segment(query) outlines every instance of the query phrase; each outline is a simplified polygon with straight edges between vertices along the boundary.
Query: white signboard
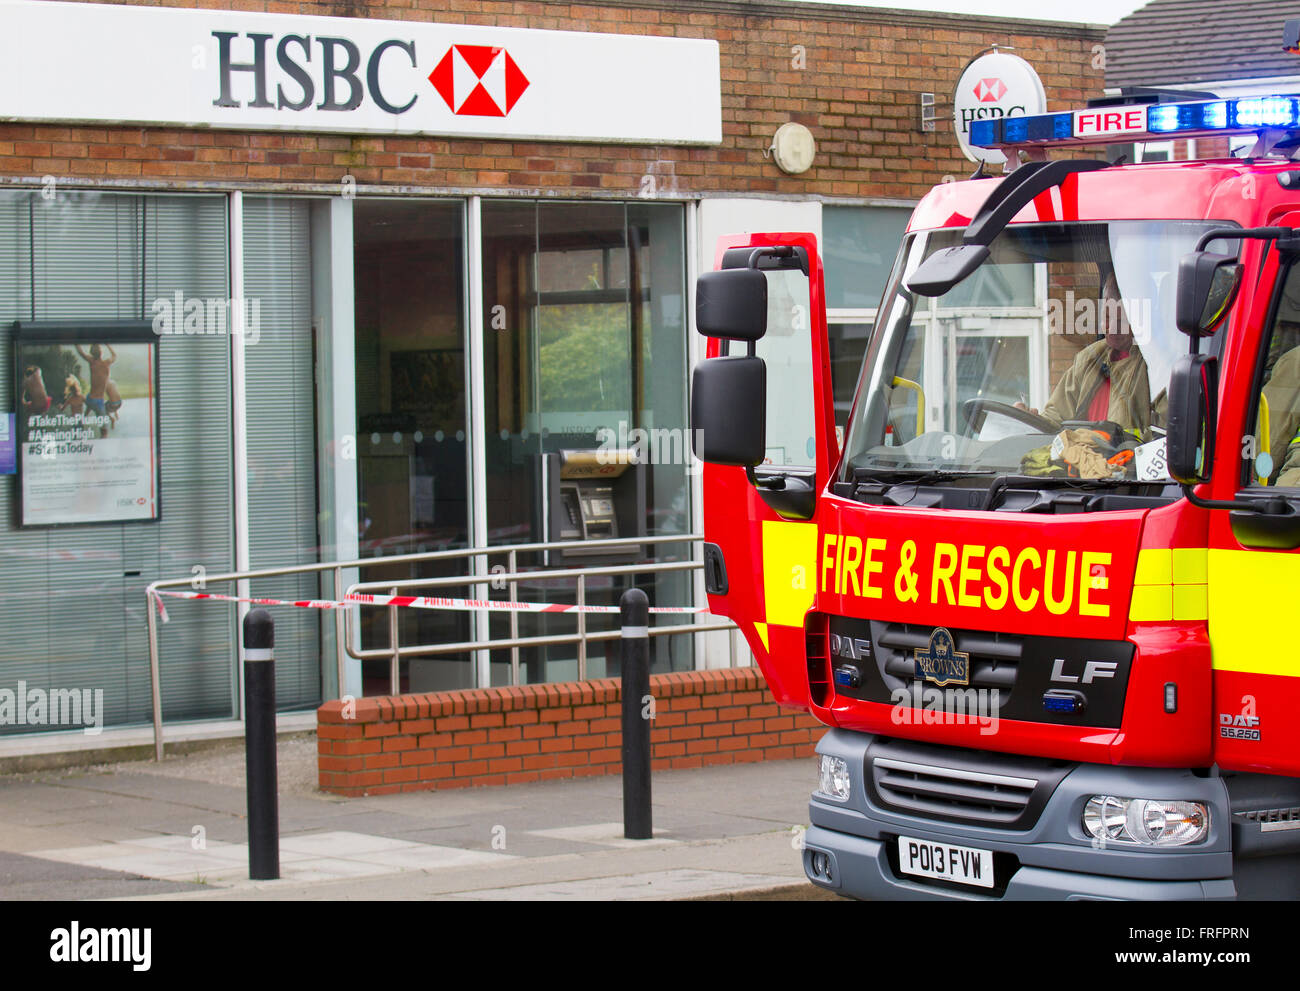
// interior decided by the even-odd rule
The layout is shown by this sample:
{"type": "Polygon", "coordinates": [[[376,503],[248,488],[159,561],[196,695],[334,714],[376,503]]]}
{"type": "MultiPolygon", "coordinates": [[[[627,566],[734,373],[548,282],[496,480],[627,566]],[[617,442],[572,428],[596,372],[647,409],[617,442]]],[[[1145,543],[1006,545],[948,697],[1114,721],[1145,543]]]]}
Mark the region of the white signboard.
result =
{"type": "Polygon", "coordinates": [[[1045,91],[1037,73],[1029,63],[1017,56],[1002,52],[994,52],[979,56],[969,64],[959,79],[954,95],[954,128],[963,154],[972,162],[982,160],[992,167],[1006,163],[1005,153],[995,149],[972,149],[969,140],[970,123],[975,120],[1013,116],[1042,114],[1046,111],[1045,91]]]}
{"type": "Polygon", "coordinates": [[[0,0],[0,120],[78,122],[384,134],[427,134],[510,139],[717,144],[721,142],[720,52],[716,41],[379,20],[21,0],[0,0]]]}

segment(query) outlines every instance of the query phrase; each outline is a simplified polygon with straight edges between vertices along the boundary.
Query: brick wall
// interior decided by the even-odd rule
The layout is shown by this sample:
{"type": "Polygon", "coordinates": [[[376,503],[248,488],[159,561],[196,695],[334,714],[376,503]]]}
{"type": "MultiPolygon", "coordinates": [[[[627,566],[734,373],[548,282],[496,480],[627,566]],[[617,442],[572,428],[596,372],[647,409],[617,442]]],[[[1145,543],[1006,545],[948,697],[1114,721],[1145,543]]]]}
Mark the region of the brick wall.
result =
{"type": "MultiPolygon", "coordinates": [[[[323,790],[349,796],[507,784],[620,773],[621,707],[619,681],[601,680],[360,699],[349,705],[333,700],[318,709],[319,784],[323,790]]],[[[813,756],[813,746],[826,728],[808,714],[778,707],[755,667],[658,675],[650,679],[656,714],[651,726],[652,766],[657,770],[813,756]]]]}
{"type": "Polygon", "coordinates": [[[721,49],[723,142],[719,147],[694,148],[271,133],[126,127],[0,124],[0,177],[27,180],[49,175],[101,183],[123,181],[246,187],[263,182],[320,188],[352,175],[363,193],[369,187],[634,197],[643,192],[643,176],[654,176],[657,192],[683,196],[720,191],[822,196],[917,198],[946,175],[966,176],[972,167],[959,153],[947,119],[931,135],[918,132],[920,92],[932,92],[947,103],[959,73],[976,53],[993,44],[1011,47],[1038,68],[1053,111],[1101,94],[1104,74],[1095,51],[1105,33],[1073,25],[823,5],[726,0],[586,3],[473,0],[391,0],[366,3],[162,0],[164,5],[260,11],[716,39],[721,49]],[[763,153],[778,126],[791,119],[809,126],[819,147],[813,168],[800,176],[785,176],[763,153]]]}

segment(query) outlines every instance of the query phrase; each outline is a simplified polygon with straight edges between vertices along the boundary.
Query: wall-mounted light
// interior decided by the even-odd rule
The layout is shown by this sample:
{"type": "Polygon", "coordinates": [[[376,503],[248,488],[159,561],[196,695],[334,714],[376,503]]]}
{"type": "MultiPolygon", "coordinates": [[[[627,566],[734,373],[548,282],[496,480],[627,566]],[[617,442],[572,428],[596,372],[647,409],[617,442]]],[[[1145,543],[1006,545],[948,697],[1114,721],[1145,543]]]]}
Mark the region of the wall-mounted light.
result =
{"type": "Polygon", "coordinates": [[[788,174],[798,174],[807,170],[812,164],[816,151],[815,141],[811,132],[806,126],[793,122],[787,122],[777,129],[770,146],[764,150],[764,157],[773,157],[778,167],[788,174]]]}

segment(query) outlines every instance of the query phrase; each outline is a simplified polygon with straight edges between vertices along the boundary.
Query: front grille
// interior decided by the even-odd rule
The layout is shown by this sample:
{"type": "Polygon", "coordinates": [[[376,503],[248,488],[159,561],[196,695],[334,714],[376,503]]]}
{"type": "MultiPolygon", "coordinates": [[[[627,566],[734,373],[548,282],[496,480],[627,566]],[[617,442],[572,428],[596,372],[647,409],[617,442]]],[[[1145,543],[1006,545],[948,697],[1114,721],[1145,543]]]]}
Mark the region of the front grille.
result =
{"type": "Polygon", "coordinates": [[[866,777],[873,801],[884,808],[913,815],[1007,829],[1028,829],[1034,824],[1056,786],[1073,765],[1063,762],[880,739],[868,747],[866,777]]]}
{"type": "Polygon", "coordinates": [[[879,793],[894,805],[940,812],[957,812],[986,821],[1004,824],[1018,819],[1027,808],[1037,783],[1036,779],[997,775],[952,768],[943,768],[879,758],[873,765],[874,782],[879,793]]]}
{"type": "Polygon", "coordinates": [[[1300,830],[1300,807],[1263,810],[1254,810],[1234,813],[1234,818],[1257,825],[1264,832],[1269,832],[1283,830],[1300,830]]]}
{"type": "Polygon", "coordinates": [[[1118,728],[1122,722],[1128,679],[1135,648],[1133,642],[1069,638],[933,626],[831,615],[823,627],[829,634],[830,689],[836,696],[916,710],[923,709],[960,716],[1046,723],[1065,726],[1118,728]],[[967,656],[967,679],[939,685],[936,678],[927,679],[917,660],[918,651],[929,658],[936,638],[951,638],[951,650],[967,656]],[[1068,687],[1080,695],[1079,704],[1069,709],[1048,706],[1044,700],[1052,690],[1068,687]],[[1105,663],[1107,675],[1085,684],[1077,681],[1088,663],[1105,663]]]}
{"type": "MultiPolygon", "coordinates": [[[[1023,638],[1017,635],[953,629],[952,633],[957,651],[969,654],[969,688],[999,689],[1007,699],[1015,685],[1023,648],[1023,638]]],[[[928,648],[933,627],[899,623],[879,623],[875,639],[877,655],[882,664],[887,686],[893,691],[904,687],[917,679],[915,650],[928,648]]]]}
{"type": "Polygon", "coordinates": [[[807,668],[811,701],[818,706],[826,706],[830,689],[830,670],[827,624],[827,617],[823,614],[811,613],[808,618],[805,630],[807,668]]]}

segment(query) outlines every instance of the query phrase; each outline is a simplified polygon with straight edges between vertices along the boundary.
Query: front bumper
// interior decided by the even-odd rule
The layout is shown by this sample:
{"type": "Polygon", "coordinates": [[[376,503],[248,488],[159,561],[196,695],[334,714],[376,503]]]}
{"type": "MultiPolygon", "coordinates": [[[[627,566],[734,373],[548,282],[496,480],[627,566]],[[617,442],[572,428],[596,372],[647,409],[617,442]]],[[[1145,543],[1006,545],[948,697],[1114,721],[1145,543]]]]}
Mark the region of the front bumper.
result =
{"type": "MultiPolygon", "coordinates": [[[[1075,764],[1063,775],[1032,825],[1024,829],[1005,829],[940,819],[884,807],[873,800],[866,785],[868,750],[874,737],[834,729],[822,739],[817,752],[844,758],[851,768],[852,790],[846,802],[816,793],[810,802],[811,826],[804,838],[803,865],[811,883],[850,897],[874,899],[1033,900],[1218,900],[1235,898],[1228,794],[1221,779],[1194,775],[1190,770],[1133,768],[1075,764]],[[1083,830],[1079,819],[1084,804],[1092,794],[1177,798],[1207,803],[1212,823],[1206,841],[1191,847],[1155,848],[1115,843],[1100,847],[1083,830]],[[994,851],[996,887],[992,890],[916,878],[898,871],[897,840],[898,836],[994,851]]],[[[990,766],[996,767],[999,755],[989,754],[990,766]]]]}

